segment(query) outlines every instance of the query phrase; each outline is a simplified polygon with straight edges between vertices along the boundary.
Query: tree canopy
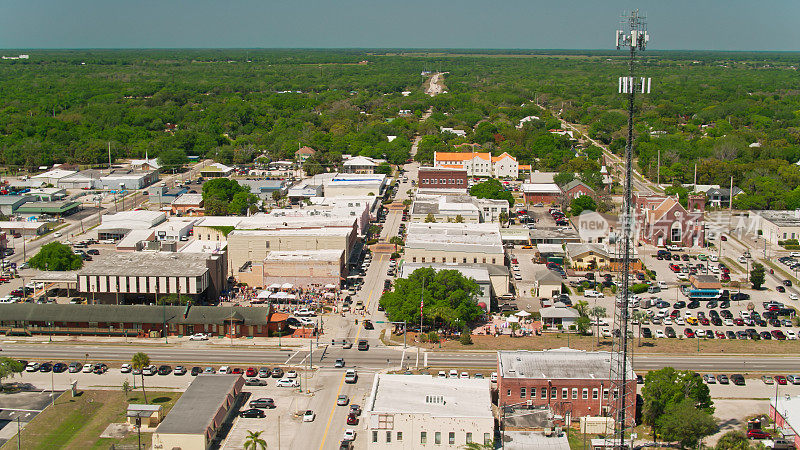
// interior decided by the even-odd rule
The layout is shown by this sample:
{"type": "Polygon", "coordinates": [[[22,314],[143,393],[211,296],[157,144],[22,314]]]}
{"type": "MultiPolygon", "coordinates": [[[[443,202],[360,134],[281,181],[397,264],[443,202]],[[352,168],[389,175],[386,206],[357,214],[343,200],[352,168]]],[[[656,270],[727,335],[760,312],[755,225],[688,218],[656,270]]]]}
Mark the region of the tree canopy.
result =
{"type": "Polygon", "coordinates": [[[57,271],[67,271],[80,269],[83,264],[83,260],[80,256],[75,254],[70,247],[59,242],[52,242],[41,247],[38,253],[27,262],[32,267],[40,270],[57,271]]]}
{"type": "Polygon", "coordinates": [[[664,414],[659,417],[657,421],[657,425],[663,440],[670,441],[677,441],[681,446],[681,448],[694,448],[702,438],[715,432],[717,428],[716,422],[711,414],[704,410],[697,408],[693,399],[686,398],[677,404],[671,404],[665,409],[664,414]]]}
{"type": "Polygon", "coordinates": [[[7,378],[13,378],[17,374],[22,372],[26,368],[18,360],[6,357],[0,357],[0,391],[4,390],[3,389],[2,381],[7,378]]]}
{"type": "Polygon", "coordinates": [[[420,303],[424,294],[423,319],[425,323],[460,328],[478,318],[483,312],[476,302],[481,289],[474,280],[464,277],[458,270],[441,270],[437,272],[431,268],[416,269],[407,279],[398,278],[395,282],[393,291],[384,293],[380,300],[381,306],[385,308],[389,321],[406,321],[410,323],[420,323],[420,303]]]}
{"type": "Polygon", "coordinates": [[[586,195],[581,195],[571,200],[570,206],[572,215],[576,216],[580,215],[584,211],[595,211],[597,208],[597,204],[595,200],[590,196],[586,195]]]}
{"type": "Polygon", "coordinates": [[[677,370],[671,367],[666,367],[659,370],[648,372],[645,378],[645,384],[642,390],[642,394],[644,402],[643,411],[643,422],[650,426],[654,433],[661,432],[664,423],[659,420],[672,409],[687,399],[691,400],[691,405],[704,413],[712,414],[714,410],[708,386],[703,381],[701,376],[697,372],[686,370],[677,370]]]}
{"type": "Polygon", "coordinates": [[[507,200],[509,204],[509,207],[513,207],[515,201],[512,193],[506,190],[500,181],[494,178],[490,178],[471,187],[469,191],[470,195],[474,196],[478,198],[492,199],[507,200]]]}
{"type": "Polygon", "coordinates": [[[251,193],[248,187],[241,185],[233,179],[223,178],[218,178],[208,181],[203,185],[202,192],[205,210],[207,215],[244,215],[257,210],[258,197],[251,193]]]}

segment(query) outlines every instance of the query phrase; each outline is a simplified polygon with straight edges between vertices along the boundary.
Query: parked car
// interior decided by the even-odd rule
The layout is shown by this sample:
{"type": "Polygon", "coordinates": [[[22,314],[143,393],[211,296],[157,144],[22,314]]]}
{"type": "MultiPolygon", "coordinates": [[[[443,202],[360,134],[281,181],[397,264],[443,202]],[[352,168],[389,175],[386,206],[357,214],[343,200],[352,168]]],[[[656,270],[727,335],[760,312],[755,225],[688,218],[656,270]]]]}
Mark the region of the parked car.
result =
{"type": "Polygon", "coordinates": [[[251,408],[240,412],[240,416],[244,418],[264,418],[267,416],[266,415],[263,410],[255,408],[251,408]]]}
{"type": "Polygon", "coordinates": [[[260,399],[251,400],[249,403],[250,408],[271,409],[275,408],[276,406],[272,398],[258,398],[260,399]]]}
{"type": "Polygon", "coordinates": [[[314,412],[311,410],[306,410],[303,415],[303,422],[312,422],[314,421],[316,416],[314,412]]]}
{"type": "Polygon", "coordinates": [[[185,375],[187,371],[185,367],[181,365],[177,365],[173,371],[173,373],[174,375],[179,376],[185,375]]]}
{"type": "Polygon", "coordinates": [[[203,333],[198,333],[191,335],[188,340],[195,341],[205,341],[209,339],[208,335],[203,333]]]}
{"type": "Polygon", "coordinates": [[[731,375],[731,380],[734,385],[738,385],[743,386],[745,385],[745,381],[744,377],[740,374],[735,374],[731,375]]]}
{"type": "Polygon", "coordinates": [[[284,372],[281,368],[277,367],[276,367],[272,369],[272,377],[275,378],[281,378],[284,376],[284,372]]]}
{"type": "Polygon", "coordinates": [[[729,379],[725,374],[721,374],[716,377],[718,382],[721,384],[729,384],[729,379]]]}
{"type": "Polygon", "coordinates": [[[251,386],[267,386],[268,382],[266,380],[258,378],[252,377],[254,378],[247,378],[245,382],[246,385],[251,386]]]}
{"type": "Polygon", "coordinates": [[[285,378],[278,380],[276,383],[276,387],[299,387],[299,381],[296,379],[292,379],[285,378]]]}
{"type": "Polygon", "coordinates": [[[771,437],[772,436],[768,433],[760,429],[751,429],[747,431],[747,435],[748,439],[767,439],[771,437]]]}
{"type": "Polygon", "coordinates": [[[345,406],[349,404],[349,398],[347,395],[341,394],[343,395],[339,395],[337,399],[337,406],[345,406]]]}
{"type": "Polygon", "coordinates": [[[172,372],[172,368],[168,365],[161,365],[158,369],[158,374],[161,375],[167,375],[172,372]]]}

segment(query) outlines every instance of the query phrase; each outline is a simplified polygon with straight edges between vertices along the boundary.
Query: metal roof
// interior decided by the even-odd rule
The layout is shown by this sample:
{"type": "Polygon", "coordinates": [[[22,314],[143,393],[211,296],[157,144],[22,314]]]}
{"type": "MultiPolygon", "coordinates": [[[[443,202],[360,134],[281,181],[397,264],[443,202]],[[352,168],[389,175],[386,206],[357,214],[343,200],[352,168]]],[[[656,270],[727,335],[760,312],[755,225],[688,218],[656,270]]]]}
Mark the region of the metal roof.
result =
{"type": "Polygon", "coordinates": [[[208,271],[207,262],[210,255],[199,253],[153,252],[118,252],[99,256],[93,261],[88,263],[78,274],[83,275],[122,276],[196,277],[201,276],[208,271]]]}
{"type": "Polygon", "coordinates": [[[137,305],[114,305],[50,304],[10,303],[0,305],[0,315],[5,320],[36,322],[63,322],[134,323],[150,324],[163,323],[165,315],[169,324],[221,324],[227,319],[239,320],[248,325],[268,325],[268,307],[259,307],[191,306],[188,315],[184,320],[185,306],[137,305]]]}
{"type": "Polygon", "coordinates": [[[214,425],[213,421],[218,415],[221,409],[229,409],[234,401],[234,396],[240,392],[244,381],[241,375],[213,374],[201,374],[196,377],[175,404],[162,423],[156,428],[156,433],[163,434],[206,434],[210,428],[218,428],[221,424],[214,425]]]}
{"type": "MultiPolygon", "coordinates": [[[[507,378],[540,379],[595,379],[606,380],[610,379],[611,356],[610,352],[591,352],[566,348],[537,351],[520,350],[514,351],[498,351],[498,363],[500,376],[507,378]]],[[[628,380],[635,379],[635,374],[630,364],[628,364],[628,380]]]]}

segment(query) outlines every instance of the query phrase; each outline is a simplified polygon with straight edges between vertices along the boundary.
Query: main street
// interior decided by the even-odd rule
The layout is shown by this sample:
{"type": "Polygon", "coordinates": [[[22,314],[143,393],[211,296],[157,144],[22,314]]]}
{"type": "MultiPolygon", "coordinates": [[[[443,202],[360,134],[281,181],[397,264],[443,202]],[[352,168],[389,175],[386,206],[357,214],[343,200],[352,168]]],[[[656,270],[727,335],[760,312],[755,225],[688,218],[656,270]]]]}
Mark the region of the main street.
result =
{"type": "MultiPolygon", "coordinates": [[[[311,354],[314,367],[332,367],[337,358],[344,358],[349,366],[367,370],[410,368],[461,369],[490,369],[496,367],[496,353],[475,351],[450,352],[438,351],[420,351],[418,361],[416,348],[388,347],[373,344],[370,350],[344,349],[339,345],[331,346],[329,341],[314,348],[246,349],[217,344],[207,344],[191,348],[160,346],[150,346],[133,343],[129,345],[103,345],[6,342],[0,341],[3,356],[36,361],[87,361],[128,362],[134,353],[141,351],[147,353],[154,362],[173,364],[237,364],[257,366],[263,365],[305,367],[311,354]]],[[[652,370],[668,366],[705,372],[777,372],[781,373],[800,372],[800,357],[788,356],[720,355],[702,355],[636,354],[633,361],[634,369],[642,371],[652,370]]]]}

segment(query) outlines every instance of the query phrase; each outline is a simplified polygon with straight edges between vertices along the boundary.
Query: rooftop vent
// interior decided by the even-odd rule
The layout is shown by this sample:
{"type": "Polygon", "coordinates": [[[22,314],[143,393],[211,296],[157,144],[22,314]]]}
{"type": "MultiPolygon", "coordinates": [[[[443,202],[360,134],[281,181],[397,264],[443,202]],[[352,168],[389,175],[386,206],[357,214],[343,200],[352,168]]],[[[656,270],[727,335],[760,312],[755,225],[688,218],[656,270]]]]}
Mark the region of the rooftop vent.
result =
{"type": "Polygon", "coordinates": [[[446,403],[443,396],[435,395],[426,395],[426,404],[442,404],[442,405],[446,404],[446,403]]]}

